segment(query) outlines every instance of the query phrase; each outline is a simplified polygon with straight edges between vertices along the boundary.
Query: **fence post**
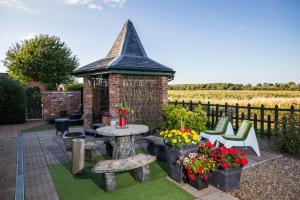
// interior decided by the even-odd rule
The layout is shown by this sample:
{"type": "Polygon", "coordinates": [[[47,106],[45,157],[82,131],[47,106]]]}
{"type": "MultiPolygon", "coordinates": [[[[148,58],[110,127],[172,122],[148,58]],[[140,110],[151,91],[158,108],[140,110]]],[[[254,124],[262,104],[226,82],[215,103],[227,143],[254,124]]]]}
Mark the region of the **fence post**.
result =
{"type": "Polygon", "coordinates": [[[254,117],[254,128],[257,135],[257,114],[255,112],[254,117]]]}
{"type": "Polygon", "coordinates": [[[223,111],[221,109],[220,114],[221,118],[223,115],[223,111]]]}
{"type": "Polygon", "coordinates": [[[268,136],[266,137],[270,138],[271,136],[271,118],[270,113],[267,117],[267,132],[268,136]]]}
{"type": "Polygon", "coordinates": [[[242,122],[245,118],[245,116],[244,111],[241,116],[241,117],[242,122]]]}
{"type": "Polygon", "coordinates": [[[185,103],[183,99],[182,103],[182,107],[185,107],[185,103]]]}
{"type": "Polygon", "coordinates": [[[214,120],[215,113],[213,109],[212,112],[212,122],[211,126],[213,127],[215,123],[215,118],[214,120]]]}
{"type": "Polygon", "coordinates": [[[290,109],[291,114],[293,115],[295,112],[295,108],[293,104],[290,109]]]}
{"type": "Polygon", "coordinates": [[[251,118],[251,106],[249,102],[247,109],[247,119],[250,120],[251,118]]]}
{"type": "Polygon", "coordinates": [[[227,101],[225,104],[225,115],[227,115],[228,107],[227,101]]]}
{"type": "Polygon", "coordinates": [[[278,119],[279,113],[278,115],[279,110],[278,105],[275,105],[274,117],[275,129],[276,131],[278,127],[278,119]]]}
{"type": "Polygon", "coordinates": [[[235,122],[236,128],[237,131],[239,127],[239,104],[237,103],[235,107],[236,107],[236,111],[235,109],[236,113],[235,120],[236,120],[235,122]]]}
{"type": "Polygon", "coordinates": [[[210,127],[210,117],[209,119],[210,115],[210,103],[208,100],[207,107],[207,126],[210,127]]]}
{"type": "Polygon", "coordinates": [[[177,106],[178,102],[179,101],[175,100],[175,108],[177,106]]]}
{"type": "Polygon", "coordinates": [[[216,123],[218,121],[219,113],[219,104],[216,104],[216,123]]]}
{"type": "Polygon", "coordinates": [[[264,133],[264,105],[261,105],[260,110],[260,132],[262,136],[264,133]]]}
{"type": "Polygon", "coordinates": [[[192,111],[193,111],[193,103],[191,99],[189,105],[189,110],[192,111]]]}

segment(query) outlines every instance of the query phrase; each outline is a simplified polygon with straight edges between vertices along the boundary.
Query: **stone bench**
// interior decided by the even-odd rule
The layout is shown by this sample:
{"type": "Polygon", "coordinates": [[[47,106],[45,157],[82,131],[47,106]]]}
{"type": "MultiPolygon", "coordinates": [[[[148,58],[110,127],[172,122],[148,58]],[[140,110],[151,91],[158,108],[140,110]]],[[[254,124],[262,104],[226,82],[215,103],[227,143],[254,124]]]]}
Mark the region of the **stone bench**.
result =
{"type": "Polygon", "coordinates": [[[95,161],[96,159],[97,154],[97,150],[96,150],[98,146],[104,143],[105,142],[98,140],[100,141],[86,142],[85,145],[85,160],[88,161],[95,161]]]}
{"type": "Polygon", "coordinates": [[[157,159],[161,161],[166,161],[165,150],[166,145],[164,144],[163,139],[162,137],[156,136],[151,136],[153,135],[142,138],[145,139],[147,142],[148,140],[147,152],[148,150],[149,154],[157,156],[157,159]]]}
{"type": "Polygon", "coordinates": [[[119,172],[132,170],[132,174],[136,180],[141,181],[139,182],[144,182],[149,179],[150,173],[149,164],[155,161],[156,157],[150,155],[144,154],[138,154],[124,159],[120,159],[108,160],[100,161],[93,167],[92,172],[95,173],[99,173],[103,174],[104,179],[105,183],[105,187],[106,191],[114,191],[116,186],[115,175],[116,172],[119,172]]]}

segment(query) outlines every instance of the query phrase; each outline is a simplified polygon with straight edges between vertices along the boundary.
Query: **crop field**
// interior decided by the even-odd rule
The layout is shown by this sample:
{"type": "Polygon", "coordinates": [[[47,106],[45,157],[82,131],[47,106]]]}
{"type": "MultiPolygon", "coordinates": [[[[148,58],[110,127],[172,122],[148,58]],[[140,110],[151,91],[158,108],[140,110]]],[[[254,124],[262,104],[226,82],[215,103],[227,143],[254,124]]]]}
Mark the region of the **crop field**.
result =
{"type": "Polygon", "coordinates": [[[168,90],[169,101],[175,101],[175,100],[188,102],[191,100],[194,102],[199,102],[206,103],[209,101],[213,104],[225,104],[226,102],[230,105],[234,105],[237,103],[240,105],[248,105],[249,103],[253,106],[259,106],[262,104],[266,107],[275,107],[276,103],[280,108],[290,108],[293,104],[296,108],[300,108],[300,91],[280,91],[246,90],[168,90]]]}

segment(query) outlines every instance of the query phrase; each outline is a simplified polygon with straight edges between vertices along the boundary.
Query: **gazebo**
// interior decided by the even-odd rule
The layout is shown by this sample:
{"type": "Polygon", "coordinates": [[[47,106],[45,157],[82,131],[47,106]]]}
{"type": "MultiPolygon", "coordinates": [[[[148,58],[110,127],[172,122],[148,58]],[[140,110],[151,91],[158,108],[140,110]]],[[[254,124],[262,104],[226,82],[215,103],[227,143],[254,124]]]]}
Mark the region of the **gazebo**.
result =
{"type": "Polygon", "coordinates": [[[129,19],[124,25],[111,49],[105,58],[99,60],[84,66],[75,69],[73,73],[78,77],[83,77],[84,82],[83,97],[83,108],[84,128],[90,128],[91,123],[101,121],[102,115],[109,114],[114,117],[114,108],[119,104],[126,104],[133,108],[136,113],[130,118],[130,122],[138,123],[159,123],[161,120],[161,112],[164,104],[168,103],[168,96],[167,92],[168,82],[174,78],[175,71],[149,58],[146,53],[134,27],[132,22],[129,19]]]}

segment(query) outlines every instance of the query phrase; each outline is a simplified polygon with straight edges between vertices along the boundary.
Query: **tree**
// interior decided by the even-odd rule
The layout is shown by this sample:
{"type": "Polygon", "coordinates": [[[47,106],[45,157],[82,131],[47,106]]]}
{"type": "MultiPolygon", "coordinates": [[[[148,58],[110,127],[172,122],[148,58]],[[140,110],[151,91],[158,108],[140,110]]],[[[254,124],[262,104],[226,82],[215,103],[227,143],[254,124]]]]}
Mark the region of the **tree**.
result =
{"type": "Polygon", "coordinates": [[[72,80],[71,72],[79,65],[78,60],[75,55],[73,56],[70,48],[56,36],[50,36],[41,34],[32,39],[22,41],[11,46],[6,53],[6,57],[3,62],[5,67],[7,67],[9,76],[14,79],[19,81],[24,84],[25,84],[31,81],[39,81],[45,84],[48,89],[55,89],[58,84],[71,82],[72,80]]]}

